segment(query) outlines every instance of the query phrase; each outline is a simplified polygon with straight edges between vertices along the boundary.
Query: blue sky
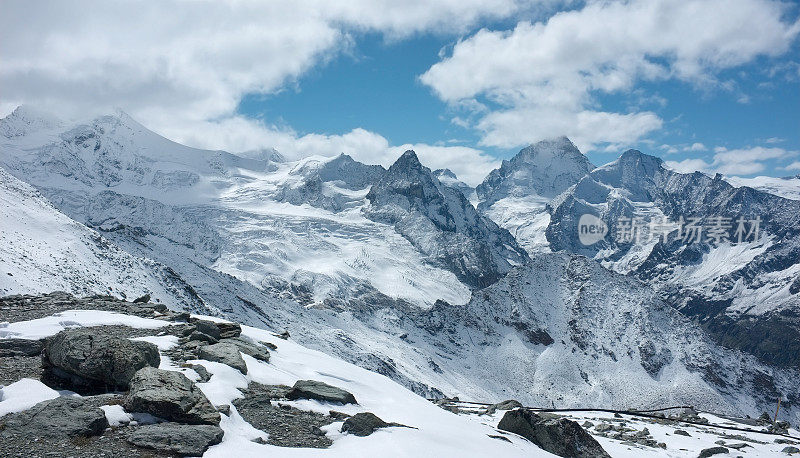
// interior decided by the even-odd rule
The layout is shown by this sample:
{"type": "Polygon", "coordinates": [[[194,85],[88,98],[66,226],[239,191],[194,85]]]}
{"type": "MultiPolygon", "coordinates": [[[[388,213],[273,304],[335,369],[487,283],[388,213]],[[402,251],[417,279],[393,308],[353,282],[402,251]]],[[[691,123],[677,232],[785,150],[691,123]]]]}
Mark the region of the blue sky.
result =
{"type": "MultiPolygon", "coordinates": [[[[510,158],[519,148],[480,145],[480,134],[474,129],[457,125],[450,121],[459,113],[437,97],[430,88],[420,82],[419,77],[433,65],[464,35],[450,36],[427,34],[400,41],[387,42],[378,34],[358,35],[350,52],[312,70],[291,84],[272,94],[246,94],[237,108],[237,113],[273,124],[289,125],[301,135],[310,133],[341,134],[359,127],[381,134],[393,144],[418,143],[449,145],[464,145],[481,149],[498,158],[510,158]]],[[[796,42],[788,52],[777,57],[759,57],[748,63],[721,72],[716,76],[726,84],[709,87],[673,80],[643,83],[631,90],[595,95],[596,103],[608,110],[623,112],[645,109],[653,111],[664,120],[664,127],[628,144],[601,144],[585,152],[595,164],[602,164],[614,160],[621,151],[630,147],[676,162],[699,158],[711,163],[716,149],[748,150],[754,147],[779,148],[788,151],[784,157],[764,160],[764,168],[755,173],[738,173],[743,176],[763,175],[786,176],[800,173],[800,169],[786,169],[788,165],[800,159],[800,138],[800,52],[796,42]]],[[[494,28],[513,27],[514,24],[493,23],[494,28]]]]}
{"type": "Polygon", "coordinates": [[[28,103],[71,119],[122,109],[149,128],[173,140],[192,146],[236,152],[274,148],[289,158],[346,153],[363,162],[389,165],[407,148],[414,148],[424,163],[432,168],[449,167],[471,186],[529,142],[566,134],[597,164],[607,163],[630,146],[661,157],[678,170],[745,176],[762,175],[785,176],[800,173],[800,4],[778,0],[394,0],[222,2],[76,2],[8,0],[0,3],[0,116],[28,103]]]}

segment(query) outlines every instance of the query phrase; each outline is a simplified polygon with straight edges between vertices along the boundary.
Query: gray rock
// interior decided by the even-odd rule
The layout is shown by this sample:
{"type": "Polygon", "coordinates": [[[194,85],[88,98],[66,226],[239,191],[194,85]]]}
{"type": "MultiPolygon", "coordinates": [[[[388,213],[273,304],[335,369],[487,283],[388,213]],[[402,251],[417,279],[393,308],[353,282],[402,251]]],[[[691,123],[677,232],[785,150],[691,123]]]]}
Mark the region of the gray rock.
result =
{"type": "Polygon", "coordinates": [[[268,440],[263,442],[283,447],[298,447],[325,448],[330,446],[332,442],[320,428],[340,420],[340,417],[328,416],[315,412],[300,410],[285,404],[272,401],[277,397],[282,397],[290,387],[261,385],[256,383],[250,383],[247,390],[242,393],[244,397],[233,400],[233,405],[244,420],[254,427],[269,434],[268,440]]]}
{"type": "Polygon", "coordinates": [[[239,337],[229,338],[224,341],[227,343],[231,343],[237,346],[241,352],[250,356],[260,361],[269,362],[270,354],[266,347],[258,343],[252,342],[239,337]]]}
{"type": "Polygon", "coordinates": [[[4,357],[25,356],[36,356],[40,354],[43,348],[43,340],[36,340],[12,338],[8,338],[6,339],[0,339],[0,356],[4,357]]]}
{"type": "Polygon", "coordinates": [[[728,444],[726,447],[737,450],[740,450],[747,447],[753,447],[746,443],[734,443],[732,444],[728,444]]]}
{"type": "Polygon", "coordinates": [[[156,367],[161,363],[157,347],[151,343],[140,341],[133,341],[101,332],[96,329],[78,328],[63,331],[47,340],[43,354],[43,365],[47,374],[68,382],[77,388],[84,387],[102,388],[106,390],[127,389],[132,378],[139,369],[149,366],[156,367]]]}
{"type": "Polygon", "coordinates": [[[25,411],[2,418],[3,426],[0,430],[0,438],[7,434],[23,433],[32,438],[64,438],[80,436],[88,437],[102,434],[109,425],[104,412],[92,404],[87,398],[73,397],[60,397],[55,399],[42,402],[25,411]]]}
{"type": "Polygon", "coordinates": [[[596,440],[577,423],[565,418],[544,418],[531,412],[521,409],[517,409],[506,412],[498,425],[498,429],[518,434],[526,438],[544,450],[559,456],[574,458],[587,458],[610,457],[596,440]]]}
{"type": "Polygon", "coordinates": [[[139,427],[128,436],[127,441],[137,446],[156,450],[173,452],[181,455],[200,456],[212,445],[220,443],[224,434],[222,429],[213,425],[189,425],[173,423],[161,423],[139,427]]]}
{"type": "Polygon", "coordinates": [[[515,400],[507,400],[499,403],[494,404],[488,407],[486,411],[486,414],[490,415],[494,414],[497,410],[511,410],[515,408],[524,407],[521,403],[515,400]]]}
{"type": "Polygon", "coordinates": [[[601,423],[594,428],[598,432],[604,432],[612,430],[613,428],[610,424],[606,423],[601,423]]]}
{"type": "Polygon", "coordinates": [[[791,454],[789,455],[793,454],[800,453],[800,449],[796,448],[798,447],[791,446],[787,446],[782,449],[782,453],[791,454]]]}
{"type": "Polygon", "coordinates": [[[148,303],[151,299],[151,298],[150,294],[146,294],[133,300],[133,303],[137,304],[144,303],[148,303]]]}
{"type": "Polygon", "coordinates": [[[676,435],[680,435],[688,437],[691,437],[691,435],[687,432],[683,430],[675,430],[674,433],[676,435]]]}
{"type": "Polygon", "coordinates": [[[288,399],[294,400],[299,399],[312,399],[336,403],[346,404],[350,403],[357,404],[355,397],[350,393],[342,389],[318,381],[308,380],[299,380],[294,385],[287,395],[288,399]]]}
{"type": "Polygon", "coordinates": [[[233,344],[225,342],[221,342],[216,344],[204,346],[199,349],[199,358],[211,361],[222,363],[238,370],[244,374],[247,374],[247,367],[245,362],[242,357],[238,347],[233,344]]]}
{"type": "Polygon", "coordinates": [[[237,337],[241,336],[241,326],[236,323],[221,322],[216,324],[220,333],[220,338],[225,339],[237,337]]]}
{"type": "Polygon", "coordinates": [[[363,413],[358,413],[345,420],[341,428],[341,432],[345,432],[362,437],[372,434],[376,429],[383,428],[391,425],[384,421],[372,413],[365,412],[363,413]]]}
{"type": "Polygon", "coordinates": [[[142,412],[172,421],[194,424],[219,424],[220,415],[201,391],[182,373],[148,367],[138,371],[130,382],[130,391],[124,401],[124,408],[130,412],[142,412]]]}
{"type": "Polygon", "coordinates": [[[714,447],[703,449],[699,454],[698,458],[707,458],[714,455],[727,453],[730,451],[726,448],[721,446],[716,446],[718,447],[714,447]]]}
{"type": "Polygon", "coordinates": [[[208,382],[211,378],[211,375],[205,367],[199,364],[191,364],[187,366],[194,370],[199,376],[199,382],[202,383],[208,382]]]}
{"type": "Polygon", "coordinates": [[[201,320],[197,319],[191,322],[196,326],[197,330],[202,333],[212,337],[218,340],[222,337],[217,323],[211,321],[205,320],[201,320]]]}
{"type": "Polygon", "coordinates": [[[195,341],[206,342],[212,344],[218,343],[219,339],[199,331],[194,331],[190,334],[189,339],[191,341],[195,341]]]}

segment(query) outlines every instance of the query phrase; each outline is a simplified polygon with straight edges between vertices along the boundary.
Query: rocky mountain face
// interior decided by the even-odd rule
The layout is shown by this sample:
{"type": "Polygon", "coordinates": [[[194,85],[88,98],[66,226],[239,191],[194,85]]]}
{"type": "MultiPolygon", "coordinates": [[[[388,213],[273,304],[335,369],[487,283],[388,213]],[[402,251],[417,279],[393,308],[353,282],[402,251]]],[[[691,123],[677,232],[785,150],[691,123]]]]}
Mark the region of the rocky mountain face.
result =
{"type": "Polygon", "coordinates": [[[493,170],[476,189],[479,211],[488,216],[503,228],[508,229],[521,245],[530,253],[549,250],[548,242],[543,236],[550,219],[546,206],[550,200],[577,182],[594,167],[569,139],[561,137],[551,140],[542,141],[524,148],[510,160],[504,160],[500,168],[493,170]]]}
{"type": "Polygon", "coordinates": [[[536,455],[543,452],[533,442],[515,437],[500,441],[489,436],[496,428],[447,412],[385,377],[296,344],[287,334],[277,334],[219,319],[173,312],[144,298],[133,303],[106,296],[78,298],[62,293],[37,296],[13,296],[0,298],[0,393],[0,455],[33,457],[79,455],[85,457],[153,457],[307,454],[315,449],[342,456],[373,455],[385,450],[387,432],[392,432],[393,452],[405,456],[454,456],[468,443],[471,450],[498,456],[536,455]]]}
{"type": "Polygon", "coordinates": [[[478,213],[461,191],[441,184],[427,167],[422,166],[414,152],[406,151],[370,189],[366,197],[371,205],[364,210],[366,216],[372,220],[392,225],[429,259],[455,273],[462,282],[474,288],[480,288],[490,285],[499,279],[515,265],[523,264],[527,259],[527,255],[508,232],[498,227],[494,222],[478,213]]]}
{"type": "Polygon", "coordinates": [[[665,168],[660,159],[630,149],[614,162],[594,170],[569,190],[553,201],[551,221],[546,234],[554,250],[565,250],[596,258],[612,269],[633,275],[654,287],[666,301],[688,316],[698,319],[722,344],[747,351],[770,363],[796,367],[800,348],[797,344],[800,307],[798,275],[800,271],[800,229],[796,225],[800,202],[746,187],[734,187],[719,176],[712,178],[701,173],[681,174],[665,168]],[[595,215],[609,227],[606,237],[589,246],[580,242],[578,222],[583,214],[595,215]],[[637,226],[636,233],[631,233],[632,224],[637,226]],[[757,238],[754,228],[758,224],[757,238]]]}

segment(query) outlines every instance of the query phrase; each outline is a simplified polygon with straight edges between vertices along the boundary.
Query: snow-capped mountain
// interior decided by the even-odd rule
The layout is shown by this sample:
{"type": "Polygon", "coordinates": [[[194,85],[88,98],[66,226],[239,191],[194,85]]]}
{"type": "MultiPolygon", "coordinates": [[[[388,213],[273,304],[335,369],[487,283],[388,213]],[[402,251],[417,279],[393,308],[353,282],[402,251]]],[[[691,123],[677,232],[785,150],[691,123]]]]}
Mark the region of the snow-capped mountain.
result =
{"type": "MultiPolygon", "coordinates": [[[[346,299],[377,292],[425,306],[440,298],[460,304],[469,299],[469,287],[448,270],[428,262],[429,253],[422,253],[390,225],[375,222],[362,215],[369,185],[385,172],[381,167],[361,164],[344,155],[334,158],[310,157],[294,162],[280,162],[268,153],[245,158],[221,151],[205,151],[179,145],[153,133],[122,113],[59,129],[39,129],[26,135],[0,139],[5,152],[0,162],[11,173],[39,187],[54,204],[71,217],[106,232],[108,236],[142,256],[152,257],[170,265],[188,265],[188,270],[207,269],[234,276],[263,289],[276,288],[295,292],[294,297],[307,303],[346,299]]],[[[17,111],[0,122],[0,126],[20,123],[17,111]]]]}
{"type": "Polygon", "coordinates": [[[526,254],[510,235],[476,210],[460,190],[443,183],[409,151],[387,170],[358,163],[346,156],[285,161],[267,151],[240,157],[228,153],[187,148],[157,136],[125,115],[105,116],[86,124],[36,128],[24,135],[0,138],[4,153],[0,161],[16,177],[30,181],[61,211],[98,231],[130,256],[166,265],[205,303],[236,321],[277,331],[289,330],[296,341],[389,377],[420,394],[495,401],[513,396],[530,405],[648,407],[674,402],[689,403],[719,411],[759,414],[778,391],[789,399],[785,415],[797,420],[797,375],[790,369],[776,369],[707,340],[698,326],[680,316],[643,283],[606,270],[594,261],[564,253],[526,254]]]}
{"type": "Polygon", "coordinates": [[[113,295],[131,300],[149,293],[154,301],[162,302],[176,308],[206,313],[218,311],[214,307],[209,308],[189,285],[170,268],[154,261],[133,256],[118,247],[100,234],[72,220],[54,208],[37,190],[0,169],[0,223],[3,229],[0,235],[0,263],[2,270],[0,277],[0,295],[33,293],[58,290],[83,295],[113,295]]]}
{"type": "Polygon", "coordinates": [[[798,346],[800,302],[800,230],[796,223],[800,210],[800,202],[780,197],[748,187],[734,187],[718,175],[712,178],[701,173],[681,174],[666,168],[658,158],[629,149],[616,161],[596,169],[554,201],[547,237],[554,250],[566,250],[596,258],[612,269],[637,276],[657,289],[665,299],[687,315],[696,317],[725,345],[746,350],[772,363],[790,366],[796,365],[800,351],[798,346]],[[583,214],[598,216],[609,228],[605,238],[588,246],[580,242],[578,223],[583,214]],[[758,219],[758,233],[754,230],[758,219]]]}
{"type": "Polygon", "coordinates": [[[488,216],[503,228],[508,229],[528,252],[549,251],[548,243],[544,236],[544,231],[550,220],[546,207],[550,200],[577,182],[594,167],[566,136],[554,139],[542,141],[524,148],[510,160],[504,160],[500,168],[493,170],[476,189],[479,210],[488,216]]]}
{"type": "Polygon", "coordinates": [[[442,266],[455,273],[459,280],[472,287],[479,288],[492,284],[509,271],[512,266],[524,263],[527,259],[527,255],[508,232],[498,227],[494,222],[478,213],[461,191],[451,187],[443,185],[435,178],[430,170],[421,165],[414,151],[406,151],[370,189],[366,197],[370,204],[365,210],[365,215],[370,219],[392,225],[419,250],[436,264],[442,266]]]}

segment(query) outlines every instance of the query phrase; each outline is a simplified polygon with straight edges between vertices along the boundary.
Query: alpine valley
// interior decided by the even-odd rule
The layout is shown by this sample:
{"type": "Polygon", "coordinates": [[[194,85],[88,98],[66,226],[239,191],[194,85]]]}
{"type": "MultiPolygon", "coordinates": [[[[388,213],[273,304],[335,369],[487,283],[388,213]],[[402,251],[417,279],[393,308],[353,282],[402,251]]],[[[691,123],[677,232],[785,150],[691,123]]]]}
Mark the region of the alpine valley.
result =
{"type": "Polygon", "coordinates": [[[720,415],[757,417],[782,398],[779,417],[796,425],[800,420],[800,273],[800,185],[797,179],[752,182],[676,172],[655,157],[631,149],[610,163],[596,168],[565,136],[530,145],[488,175],[474,190],[446,169],[431,171],[409,150],[388,167],[360,163],[345,154],[288,161],[275,149],[235,153],[194,149],[163,138],[121,112],[73,124],[23,105],[0,121],[0,238],[0,296],[64,292],[77,296],[108,296],[129,301],[144,295],[174,311],[211,316],[278,333],[287,332],[296,343],[385,376],[423,397],[497,402],[513,398],[525,405],[564,408],[650,409],[683,404],[720,415]],[[634,218],[645,224],[684,217],[761,218],[760,235],[736,244],[733,225],[725,241],[682,242],[677,228],[666,237],[617,242],[612,232],[620,218],[634,218]],[[578,221],[583,214],[595,215],[610,228],[608,236],[592,246],[579,242],[578,221]]]}

